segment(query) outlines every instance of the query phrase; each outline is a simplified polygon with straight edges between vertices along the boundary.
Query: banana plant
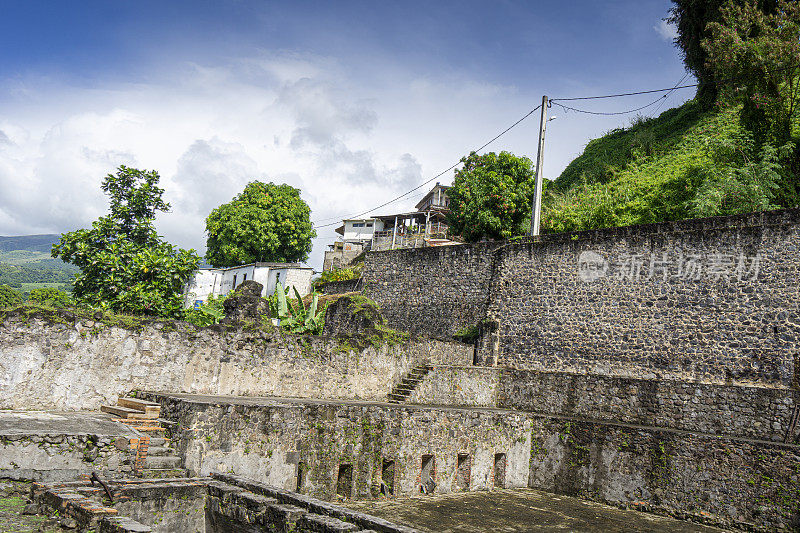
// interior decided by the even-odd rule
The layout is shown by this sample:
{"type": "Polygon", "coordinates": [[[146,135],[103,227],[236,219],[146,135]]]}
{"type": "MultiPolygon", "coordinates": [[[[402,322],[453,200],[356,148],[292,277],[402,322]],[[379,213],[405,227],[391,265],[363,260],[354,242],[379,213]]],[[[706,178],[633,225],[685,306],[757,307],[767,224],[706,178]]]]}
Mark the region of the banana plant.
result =
{"type": "Polygon", "coordinates": [[[287,298],[287,292],[279,281],[276,286],[277,312],[277,316],[280,326],[290,330],[295,333],[303,333],[320,334],[324,325],[325,308],[318,311],[318,294],[314,293],[311,304],[307,310],[302,298],[296,287],[293,287],[296,299],[296,304],[287,298]]]}

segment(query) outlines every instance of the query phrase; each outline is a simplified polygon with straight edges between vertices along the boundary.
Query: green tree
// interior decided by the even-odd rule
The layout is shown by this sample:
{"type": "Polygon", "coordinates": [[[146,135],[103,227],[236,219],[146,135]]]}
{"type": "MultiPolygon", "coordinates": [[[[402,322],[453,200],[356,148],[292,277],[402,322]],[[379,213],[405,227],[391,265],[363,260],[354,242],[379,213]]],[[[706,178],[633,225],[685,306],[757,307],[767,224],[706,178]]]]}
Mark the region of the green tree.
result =
{"type": "MultiPolygon", "coordinates": [[[[725,5],[727,0],[672,0],[673,6],[670,10],[670,14],[665,20],[675,25],[678,35],[675,40],[675,44],[681,51],[686,68],[695,76],[699,83],[697,94],[698,100],[706,109],[717,100],[718,88],[716,72],[709,65],[709,59],[707,51],[702,42],[710,37],[709,23],[718,23],[722,18],[720,9],[725,5]]],[[[756,7],[765,12],[774,12],[776,0],[755,0],[756,7]]],[[[733,0],[739,5],[752,0],[733,0]]]]}
{"type": "Polygon", "coordinates": [[[22,303],[23,299],[22,295],[7,285],[0,285],[0,308],[13,306],[22,303]]]}
{"type": "Polygon", "coordinates": [[[450,211],[448,218],[451,233],[461,235],[468,243],[486,239],[504,239],[527,233],[535,182],[532,162],[528,158],[518,157],[506,151],[497,154],[492,152],[482,155],[472,152],[468,157],[462,158],[463,167],[455,172],[454,184],[446,191],[450,199],[450,211]]]}
{"type": "Polygon", "coordinates": [[[177,249],[159,237],[153,224],[157,211],[167,211],[170,206],[162,198],[164,190],[158,187],[160,177],[156,171],[146,171],[120,166],[115,174],[107,174],[102,183],[102,190],[110,197],[110,214],[92,222],[92,229],[81,229],[62,235],[58,243],[53,246],[52,255],[74,264],[81,269],[74,282],[73,295],[79,303],[128,314],[181,318],[184,314],[182,293],[184,286],[197,267],[199,258],[194,250],[177,249]]]}
{"type": "Polygon", "coordinates": [[[74,303],[72,296],[69,292],[50,287],[43,288],[32,289],[28,296],[28,300],[39,304],[62,308],[63,307],[68,307],[75,304],[74,303]]]}
{"type": "Polygon", "coordinates": [[[262,261],[275,262],[292,262],[305,261],[311,249],[311,241],[316,235],[310,220],[310,209],[307,203],[301,199],[299,190],[285,184],[278,185],[255,181],[247,184],[244,190],[231,201],[213,210],[206,219],[207,243],[206,260],[214,266],[225,267],[262,261]]]}
{"type": "Polygon", "coordinates": [[[743,105],[742,114],[743,125],[752,132],[757,143],[783,144],[790,138],[792,121],[797,113],[800,99],[800,2],[778,0],[775,13],[766,13],[757,0],[738,1],[730,0],[720,9],[721,21],[709,23],[707,29],[708,37],[701,42],[707,56],[708,66],[719,80],[725,80],[719,87],[727,101],[743,105]]]}

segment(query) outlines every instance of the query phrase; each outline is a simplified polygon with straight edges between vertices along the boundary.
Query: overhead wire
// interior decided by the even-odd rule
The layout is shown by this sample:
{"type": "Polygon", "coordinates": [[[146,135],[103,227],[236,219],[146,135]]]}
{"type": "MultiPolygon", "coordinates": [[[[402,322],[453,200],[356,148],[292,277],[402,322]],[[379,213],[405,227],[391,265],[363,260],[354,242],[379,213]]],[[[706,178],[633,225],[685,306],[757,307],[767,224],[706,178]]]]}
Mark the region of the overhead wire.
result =
{"type": "MultiPolygon", "coordinates": [[[[405,198],[433,181],[454,169],[461,163],[461,159],[448,168],[412,189],[378,206],[371,208],[360,213],[348,216],[349,219],[357,218],[376,210],[380,209],[405,198]]],[[[507,133],[522,122],[536,111],[542,107],[540,103],[504,130],[478,148],[471,151],[475,152],[479,152],[507,133]]],[[[328,220],[334,220],[333,218],[323,219],[314,224],[314,228],[323,228],[339,224],[342,219],[337,217],[335,222],[324,224],[318,222],[324,222],[328,220]]]]}
{"type": "MultiPolygon", "coordinates": [[[[573,111],[586,114],[606,116],[622,115],[644,110],[654,105],[659,104],[654,112],[661,107],[671,93],[677,90],[682,89],[698,87],[699,83],[680,85],[689,74],[688,71],[674,87],[603,95],[549,99],[549,105],[555,104],[567,111],[573,111]],[[587,110],[565,105],[559,102],[606,99],[650,94],[666,93],[650,103],[630,110],[613,112],[603,112],[587,110]]],[[[401,200],[454,169],[460,164],[460,160],[443,171],[410,190],[382,204],[348,217],[349,218],[357,218],[401,200]]],[[[496,136],[473,151],[477,152],[482,150],[519,124],[536,111],[542,107],[538,105],[496,136]]],[[[314,228],[323,228],[339,224],[342,218],[338,217],[331,217],[314,222],[314,228]],[[324,224],[320,223],[335,219],[335,222],[324,224]]],[[[726,83],[739,78],[730,78],[717,81],[717,83],[726,83]]],[[[779,70],[796,69],[799,65],[792,65],[779,70]]]]}

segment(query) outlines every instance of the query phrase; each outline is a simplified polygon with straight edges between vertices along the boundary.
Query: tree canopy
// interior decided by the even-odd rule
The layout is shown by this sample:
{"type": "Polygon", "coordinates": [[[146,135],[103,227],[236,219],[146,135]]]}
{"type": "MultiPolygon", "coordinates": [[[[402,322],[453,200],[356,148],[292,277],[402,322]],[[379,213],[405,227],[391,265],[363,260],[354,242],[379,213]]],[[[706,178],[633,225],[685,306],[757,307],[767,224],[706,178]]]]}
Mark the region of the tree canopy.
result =
{"type": "Polygon", "coordinates": [[[115,174],[106,175],[102,183],[102,189],[110,198],[110,213],[92,223],[91,229],[80,229],[62,235],[58,243],[53,246],[52,255],[74,264],[81,269],[74,282],[73,295],[79,303],[123,313],[178,318],[183,316],[183,287],[197,267],[199,258],[194,250],[177,249],[159,237],[153,225],[157,211],[167,211],[170,205],[162,199],[164,190],[157,186],[161,176],[155,171],[146,171],[120,166],[115,174]]]}
{"type": "Polygon", "coordinates": [[[299,190],[285,184],[278,185],[254,181],[247,184],[243,192],[234,197],[231,202],[222,205],[212,211],[206,219],[207,243],[206,260],[214,266],[225,267],[262,261],[269,262],[292,262],[305,261],[312,248],[311,240],[317,235],[310,222],[310,209],[307,203],[301,199],[299,190]]]}
{"type": "Polygon", "coordinates": [[[447,192],[450,202],[450,211],[448,218],[451,232],[460,235],[469,243],[485,239],[504,239],[527,233],[535,182],[532,162],[528,159],[504,151],[499,154],[492,152],[481,155],[473,152],[467,157],[462,158],[463,167],[455,172],[454,182],[447,192]]]}
{"type": "MultiPolygon", "coordinates": [[[[673,6],[670,11],[667,21],[675,25],[678,35],[675,40],[675,44],[681,51],[686,68],[695,76],[699,83],[698,92],[698,99],[702,105],[708,106],[716,100],[718,93],[718,79],[714,70],[709,64],[708,50],[703,46],[703,41],[710,37],[709,23],[718,23],[722,17],[720,9],[725,5],[728,0],[672,0],[673,6]]],[[[774,12],[776,0],[732,0],[736,4],[752,3],[757,9],[767,12],[774,12]]]]}

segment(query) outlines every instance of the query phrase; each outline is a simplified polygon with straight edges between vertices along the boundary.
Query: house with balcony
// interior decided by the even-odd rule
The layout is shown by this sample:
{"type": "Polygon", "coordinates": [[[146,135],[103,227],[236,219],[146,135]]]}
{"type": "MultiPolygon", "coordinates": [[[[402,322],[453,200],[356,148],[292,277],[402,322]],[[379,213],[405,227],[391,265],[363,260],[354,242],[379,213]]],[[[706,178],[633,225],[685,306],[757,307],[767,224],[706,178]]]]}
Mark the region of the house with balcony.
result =
{"type": "Polygon", "coordinates": [[[375,251],[403,248],[411,248],[460,244],[448,238],[448,230],[447,217],[450,202],[447,192],[448,187],[438,183],[416,204],[415,211],[396,214],[375,216],[375,220],[380,222],[381,229],[374,232],[370,249],[375,251]]]}

